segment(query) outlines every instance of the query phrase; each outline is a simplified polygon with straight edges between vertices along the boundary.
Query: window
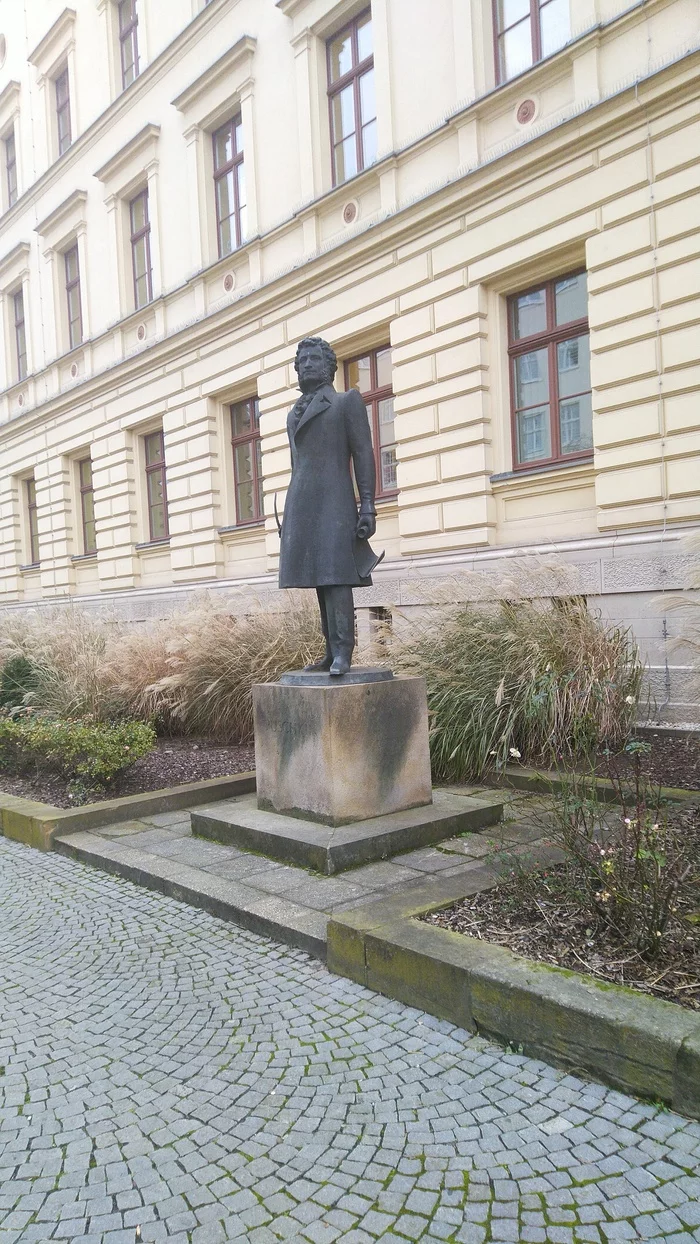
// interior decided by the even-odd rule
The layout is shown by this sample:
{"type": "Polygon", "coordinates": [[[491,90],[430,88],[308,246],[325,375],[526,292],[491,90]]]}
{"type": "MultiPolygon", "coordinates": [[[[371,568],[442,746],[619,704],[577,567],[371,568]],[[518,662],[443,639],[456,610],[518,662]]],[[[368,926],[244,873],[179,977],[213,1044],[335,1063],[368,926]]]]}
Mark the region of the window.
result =
{"type": "Polygon", "coordinates": [[[514,457],[514,467],[563,461],[589,456],[592,451],[592,411],[587,310],[587,281],[585,271],[549,282],[535,289],[510,297],[508,306],[514,457]]]}
{"type": "Polygon", "coordinates": [[[375,162],[377,153],[377,135],[371,12],[369,8],[327,43],[330,122],[334,185],[340,184],[375,162]]]}
{"type": "Polygon", "coordinates": [[[243,135],[241,115],[238,114],[213,134],[213,151],[218,245],[220,257],[230,253],[241,245],[246,235],[246,200],[243,155],[243,135]]]}
{"type": "Polygon", "coordinates": [[[18,197],[18,186],[16,153],[15,134],[13,129],[4,140],[7,198],[8,209],[14,205],[18,197]]]}
{"type": "Polygon", "coordinates": [[[82,550],[84,554],[91,554],[97,552],[94,507],[94,492],[91,460],[89,457],[78,462],[78,469],[81,511],[82,543],[82,550]]]}
{"type": "Polygon", "coordinates": [[[145,462],[149,527],[150,541],[166,540],[169,536],[166,487],[164,446],[164,438],[162,429],[144,436],[145,462]]]}
{"type": "Polygon", "coordinates": [[[138,309],[152,301],[152,276],[150,246],[150,226],[148,206],[148,190],[144,189],[129,203],[134,299],[135,308],[138,309]]]}
{"type": "Polygon", "coordinates": [[[58,154],[61,155],[70,147],[72,139],[71,132],[71,122],[68,69],[66,67],[61,74],[55,79],[55,90],[58,148],[58,154]]]}
{"type": "Polygon", "coordinates": [[[257,397],[231,405],[231,422],[236,510],[236,524],[241,525],[259,522],[264,518],[261,440],[259,426],[259,403],[257,397]]]}
{"type": "Polygon", "coordinates": [[[498,82],[505,82],[563,46],[570,38],[569,0],[494,0],[494,17],[496,48],[496,74],[498,82]]]}
{"type": "Polygon", "coordinates": [[[138,20],[136,8],[136,0],[120,0],[118,8],[120,49],[123,90],[127,88],[139,75],[138,36],[138,20]]]}
{"type": "Polygon", "coordinates": [[[40,563],[37,504],[36,497],[36,486],[34,478],[31,477],[25,480],[25,490],[29,544],[30,564],[34,566],[40,563]]]}
{"type": "Polygon", "coordinates": [[[83,339],[79,263],[78,247],[76,243],[64,256],[68,326],[69,348],[72,349],[81,344],[83,339]]]}
{"type": "Polygon", "coordinates": [[[15,332],[16,352],[17,378],[18,382],[24,380],[27,375],[27,353],[25,319],[23,291],[21,289],[14,293],[13,298],[15,332]]]}
{"type": "Polygon", "coordinates": [[[377,471],[377,497],[381,498],[397,492],[396,455],[396,443],[394,427],[394,401],[391,383],[391,347],[385,346],[345,363],[346,388],[358,388],[366,406],[372,435],[377,471]]]}

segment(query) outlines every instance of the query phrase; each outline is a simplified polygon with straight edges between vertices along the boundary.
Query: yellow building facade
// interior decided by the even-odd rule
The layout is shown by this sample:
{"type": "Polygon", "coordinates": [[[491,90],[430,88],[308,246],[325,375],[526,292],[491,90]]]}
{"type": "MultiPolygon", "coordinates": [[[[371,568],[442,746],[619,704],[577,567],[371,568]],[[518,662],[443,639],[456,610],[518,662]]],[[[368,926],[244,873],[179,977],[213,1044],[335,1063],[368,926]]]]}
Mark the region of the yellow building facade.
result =
{"type": "Polygon", "coordinates": [[[697,0],[345,0],[84,0],[23,6],[0,0],[0,297],[3,323],[0,410],[0,589],[4,608],[102,604],[134,619],[164,614],[204,588],[235,593],[241,609],[273,602],[279,542],[273,508],[283,509],[290,464],[284,420],[297,390],[292,358],[301,337],[321,334],[338,353],[338,386],[359,385],[372,423],[380,484],[377,547],[387,550],[373,587],[356,592],[359,630],[367,628],[376,610],[401,610],[474,592],[472,572],[527,574],[523,557],[572,568],[566,590],[635,630],[648,661],[661,718],[695,720],[683,657],[673,650],[673,597],[685,585],[690,562],[681,540],[700,523],[700,7],[697,0]]]}

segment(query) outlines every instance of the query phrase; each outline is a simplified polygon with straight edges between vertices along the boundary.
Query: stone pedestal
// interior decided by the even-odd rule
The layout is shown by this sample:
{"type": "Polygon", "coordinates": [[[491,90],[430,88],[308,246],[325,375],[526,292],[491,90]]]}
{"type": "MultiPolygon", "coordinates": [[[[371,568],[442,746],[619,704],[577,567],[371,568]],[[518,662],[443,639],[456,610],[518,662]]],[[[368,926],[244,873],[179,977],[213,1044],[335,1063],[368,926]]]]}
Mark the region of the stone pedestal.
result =
{"type": "Polygon", "coordinates": [[[258,807],[336,827],[432,803],[425,679],[417,677],[400,677],[377,681],[353,682],[350,675],[340,680],[327,678],[320,684],[260,684],[253,688],[257,793],[258,807]]]}

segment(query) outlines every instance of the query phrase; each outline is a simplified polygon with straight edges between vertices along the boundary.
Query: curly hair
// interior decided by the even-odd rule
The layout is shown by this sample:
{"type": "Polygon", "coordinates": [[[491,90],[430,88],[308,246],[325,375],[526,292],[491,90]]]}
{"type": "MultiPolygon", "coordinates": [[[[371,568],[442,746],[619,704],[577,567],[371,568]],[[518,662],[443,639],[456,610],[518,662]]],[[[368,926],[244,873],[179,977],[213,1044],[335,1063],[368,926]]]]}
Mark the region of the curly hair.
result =
{"type": "Polygon", "coordinates": [[[295,371],[299,370],[298,366],[299,356],[303,347],[313,347],[317,346],[322,349],[323,357],[331,383],[337,371],[337,358],[333,349],[326,341],[319,337],[309,337],[302,340],[297,347],[294,363],[295,371]]]}

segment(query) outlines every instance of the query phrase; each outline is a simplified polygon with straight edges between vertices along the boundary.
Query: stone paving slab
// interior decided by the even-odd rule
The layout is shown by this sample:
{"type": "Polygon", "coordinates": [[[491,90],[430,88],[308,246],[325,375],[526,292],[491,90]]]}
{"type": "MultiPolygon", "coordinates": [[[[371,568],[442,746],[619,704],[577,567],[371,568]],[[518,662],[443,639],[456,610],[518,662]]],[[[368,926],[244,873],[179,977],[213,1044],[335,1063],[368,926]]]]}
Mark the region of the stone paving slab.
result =
{"type": "Polygon", "coordinates": [[[490,1043],[328,972],[318,960],[72,860],[0,839],[0,1244],[136,1244],[136,1240],[177,1244],[277,1244],[360,1244],[444,1241],[448,1244],[609,1244],[633,1239],[700,1244],[700,1124],[490,1043]]]}

